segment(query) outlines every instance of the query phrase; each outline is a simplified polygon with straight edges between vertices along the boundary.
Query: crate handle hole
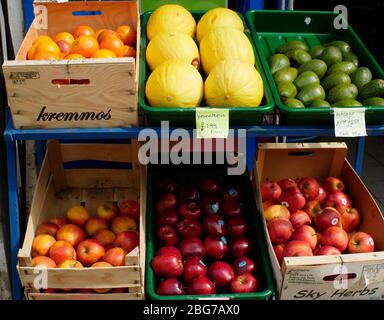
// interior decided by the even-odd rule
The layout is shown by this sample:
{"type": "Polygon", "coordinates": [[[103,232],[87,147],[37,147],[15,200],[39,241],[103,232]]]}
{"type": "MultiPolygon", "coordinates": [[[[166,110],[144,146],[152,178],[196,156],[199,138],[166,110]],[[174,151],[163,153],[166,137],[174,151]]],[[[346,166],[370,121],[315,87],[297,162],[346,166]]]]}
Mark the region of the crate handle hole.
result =
{"type": "Polygon", "coordinates": [[[99,16],[103,14],[104,13],[100,10],[79,10],[77,11],[73,11],[72,14],[74,16],[99,16]]]}
{"type": "Polygon", "coordinates": [[[313,156],[314,154],[314,152],[308,151],[304,151],[300,152],[289,152],[288,155],[291,156],[313,156]]]}
{"type": "Polygon", "coordinates": [[[53,85],[58,86],[76,85],[88,85],[90,84],[90,80],[88,79],[54,79],[51,81],[53,85]]]}
{"type": "Polygon", "coordinates": [[[312,21],[310,17],[306,17],[304,21],[306,25],[312,24],[311,23],[312,21]]]}
{"type": "Polygon", "coordinates": [[[343,273],[341,274],[337,274],[325,276],[323,279],[325,281],[341,281],[345,280],[354,279],[358,276],[357,275],[356,273],[343,273]]]}

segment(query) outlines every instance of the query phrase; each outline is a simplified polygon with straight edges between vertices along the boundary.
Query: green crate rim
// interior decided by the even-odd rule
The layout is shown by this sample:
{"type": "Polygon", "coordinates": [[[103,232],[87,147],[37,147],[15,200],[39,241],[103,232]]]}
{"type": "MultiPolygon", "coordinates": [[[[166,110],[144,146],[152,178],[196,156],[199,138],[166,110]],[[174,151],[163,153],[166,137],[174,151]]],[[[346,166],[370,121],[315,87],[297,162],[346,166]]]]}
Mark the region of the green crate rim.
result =
{"type": "MultiPolygon", "coordinates": [[[[251,31],[252,37],[256,45],[261,62],[274,98],[275,105],[284,113],[295,115],[311,114],[315,117],[317,115],[331,115],[334,113],[333,108],[346,108],[344,107],[333,107],[326,109],[320,107],[308,108],[302,108],[298,109],[294,108],[290,108],[284,104],[282,102],[275,83],[264,51],[258,38],[258,33],[252,21],[252,15],[256,13],[270,13],[278,15],[295,15],[296,11],[282,10],[251,10],[246,13],[247,23],[251,31]]],[[[348,25],[349,31],[365,54],[368,61],[372,64],[373,70],[379,77],[384,78],[384,72],[373,56],[353,29],[349,23],[348,25]]],[[[380,111],[384,112],[384,107],[376,106],[355,106],[353,107],[347,107],[354,109],[360,108],[365,108],[367,113],[371,113],[380,111]]],[[[297,12],[310,15],[333,15],[337,16],[337,13],[330,11],[297,11],[297,12]]]]}
{"type": "MultiPolygon", "coordinates": [[[[140,57],[139,90],[139,107],[143,110],[145,114],[161,114],[166,112],[169,113],[180,113],[195,114],[195,108],[169,107],[154,107],[147,105],[145,97],[145,86],[147,78],[147,68],[145,55],[147,44],[146,31],[146,27],[149,17],[153,11],[148,11],[142,14],[141,22],[140,57]]],[[[216,106],[212,107],[206,106],[198,106],[202,108],[225,108],[229,110],[230,114],[234,112],[237,113],[247,113],[252,112],[261,114],[265,114],[272,111],[275,105],[272,93],[269,87],[266,75],[265,75],[261,60],[244,18],[240,13],[238,13],[244,23],[245,33],[250,41],[254,51],[255,59],[255,65],[259,72],[262,78],[264,86],[264,98],[267,104],[258,106],[238,107],[224,107],[216,106]]],[[[203,14],[207,11],[199,10],[190,11],[192,15],[203,14]]]]}
{"type": "MultiPolygon", "coordinates": [[[[252,293],[236,294],[230,293],[226,294],[204,295],[192,295],[170,296],[164,296],[158,295],[155,291],[155,279],[153,271],[152,272],[151,262],[155,252],[154,244],[152,240],[153,230],[153,214],[152,216],[153,208],[151,196],[153,194],[152,189],[152,184],[153,170],[152,165],[149,165],[148,171],[147,188],[147,212],[146,217],[147,221],[146,238],[146,295],[152,300],[194,300],[207,299],[240,300],[265,300],[271,298],[274,293],[274,286],[273,277],[271,271],[271,266],[267,249],[266,239],[261,219],[261,215],[256,206],[256,204],[253,200],[249,205],[251,218],[254,218],[254,226],[257,231],[255,238],[256,238],[257,254],[261,263],[258,268],[263,270],[264,281],[266,289],[265,290],[252,293]]],[[[253,196],[251,183],[249,180],[249,197],[253,196]]]]}

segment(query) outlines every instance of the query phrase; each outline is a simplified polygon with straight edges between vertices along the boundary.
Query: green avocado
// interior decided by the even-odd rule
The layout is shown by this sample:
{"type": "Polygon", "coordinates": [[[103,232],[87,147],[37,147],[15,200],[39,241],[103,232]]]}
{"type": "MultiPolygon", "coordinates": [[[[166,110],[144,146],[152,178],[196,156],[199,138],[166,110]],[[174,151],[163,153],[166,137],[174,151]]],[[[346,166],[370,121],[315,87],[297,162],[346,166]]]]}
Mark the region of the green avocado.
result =
{"type": "Polygon", "coordinates": [[[319,99],[324,100],[325,98],[325,92],[323,88],[320,84],[316,83],[305,86],[299,93],[298,92],[297,99],[298,99],[304,103],[304,105],[310,105],[314,100],[318,100],[319,99]]]}
{"type": "Polygon", "coordinates": [[[296,79],[298,72],[296,68],[290,67],[289,68],[285,68],[278,71],[273,75],[274,80],[277,85],[280,82],[292,82],[296,79]]]}
{"type": "Polygon", "coordinates": [[[286,100],[285,103],[289,108],[303,108],[305,107],[303,103],[299,100],[294,98],[290,98],[286,100]]]}
{"type": "Polygon", "coordinates": [[[373,98],[369,98],[363,101],[362,104],[365,106],[384,106],[384,98],[378,97],[371,97],[373,98]]]}
{"type": "Polygon", "coordinates": [[[359,89],[361,88],[366,84],[372,80],[372,74],[370,70],[366,67],[360,67],[350,75],[353,84],[354,83],[359,89]]]}
{"type": "Polygon", "coordinates": [[[362,106],[362,105],[359,101],[352,99],[344,99],[346,100],[342,100],[335,102],[337,103],[332,104],[331,107],[347,107],[362,106]]]}
{"type": "Polygon", "coordinates": [[[357,68],[354,64],[353,62],[345,61],[341,62],[340,62],[333,65],[328,69],[328,75],[335,73],[345,73],[349,75],[350,74],[354,72],[357,68]]]}
{"type": "Polygon", "coordinates": [[[345,54],[351,51],[351,47],[350,46],[347,42],[343,41],[335,41],[328,43],[324,45],[326,47],[333,46],[338,48],[342,53],[343,54],[345,54]]]}
{"type": "Polygon", "coordinates": [[[284,54],[291,50],[297,50],[295,49],[307,51],[309,50],[309,48],[303,41],[299,40],[291,40],[279,46],[276,51],[278,53],[284,53],[284,54]]]}
{"type": "Polygon", "coordinates": [[[325,48],[319,59],[323,60],[327,65],[328,68],[333,65],[342,61],[343,60],[343,56],[341,52],[338,48],[333,46],[330,46],[325,48]]]}
{"type": "Polygon", "coordinates": [[[279,82],[278,85],[278,91],[282,99],[293,98],[295,97],[297,93],[297,89],[295,85],[291,82],[279,82]]]}
{"type": "Polygon", "coordinates": [[[291,50],[286,53],[286,56],[290,59],[291,63],[291,65],[297,67],[311,60],[312,60],[311,56],[308,52],[303,50],[295,49],[296,50],[291,50]]]}
{"type": "Polygon", "coordinates": [[[384,80],[382,79],[374,79],[369,82],[362,87],[359,92],[359,97],[363,100],[374,97],[380,97],[384,96],[384,80]]]}
{"type": "Polygon", "coordinates": [[[328,93],[328,100],[330,103],[334,103],[341,100],[352,99],[356,99],[356,98],[358,94],[358,88],[353,84],[339,84],[339,85],[332,87],[328,93]]]}
{"type": "Polygon", "coordinates": [[[272,74],[282,69],[290,67],[290,62],[287,56],[283,54],[274,54],[276,55],[272,55],[269,60],[269,67],[272,74]]]}
{"type": "Polygon", "coordinates": [[[320,81],[316,73],[312,71],[305,71],[298,75],[299,76],[295,79],[294,83],[296,87],[300,90],[306,86],[313,83],[320,83],[320,81]]]}
{"type": "Polygon", "coordinates": [[[312,58],[312,59],[316,59],[320,57],[323,52],[325,48],[325,47],[321,45],[318,45],[316,46],[312,48],[311,48],[309,52],[312,58]]]}
{"type": "Polygon", "coordinates": [[[327,76],[321,81],[321,85],[323,86],[326,91],[330,90],[331,88],[340,84],[349,84],[351,83],[351,79],[349,75],[345,73],[334,73],[327,76]]]}
{"type": "Polygon", "coordinates": [[[309,106],[310,108],[319,107],[330,107],[330,105],[327,101],[320,99],[316,99],[318,100],[314,100],[309,106]]]}
{"type": "Polygon", "coordinates": [[[323,78],[323,77],[327,71],[327,66],[325,62],[321,60],[317,59],[313,59],[313,60],[307,62],[300,66],[298,70],[299,72],[299,74],[305,71],[312,71],[316,73],[318,75],[319,79],[323,78]]]}
{"type": "Polygon", "coordinates": [[[359,61],[357,56],[352,52],[348,52],[343,55],[343,61],[353,62],[352,63],[356,66],[357,69],[359,65],[359,61]]]}

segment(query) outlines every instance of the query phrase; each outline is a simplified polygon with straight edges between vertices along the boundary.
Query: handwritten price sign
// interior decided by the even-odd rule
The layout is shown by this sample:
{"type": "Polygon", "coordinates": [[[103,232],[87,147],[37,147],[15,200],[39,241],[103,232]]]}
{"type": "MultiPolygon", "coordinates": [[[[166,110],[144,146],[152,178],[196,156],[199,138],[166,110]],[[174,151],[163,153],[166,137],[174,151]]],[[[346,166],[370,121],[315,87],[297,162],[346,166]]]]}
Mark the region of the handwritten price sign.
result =
{"type": "Polygon", "coordinates": [[[228,138],[229,130],[229,109],[196,108],[196,120],[197,138],[200,139],[224,138],[228,138]]]}
{"type": "Polygon", "coordinates": [[[334,108],[334,114],[335,136],[338,137],[350,137],[367,136],[365,118],[365,108],[334,108]]]}

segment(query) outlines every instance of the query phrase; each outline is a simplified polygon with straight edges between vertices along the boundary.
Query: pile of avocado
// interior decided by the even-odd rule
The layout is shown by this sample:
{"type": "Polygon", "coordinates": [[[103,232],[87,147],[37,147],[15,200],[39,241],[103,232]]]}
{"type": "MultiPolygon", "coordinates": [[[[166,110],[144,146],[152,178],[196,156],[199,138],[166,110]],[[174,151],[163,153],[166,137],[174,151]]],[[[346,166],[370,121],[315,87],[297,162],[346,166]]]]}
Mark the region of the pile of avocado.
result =
{"type": "Polygon", "coordinates": [[[269,66],[282,101],[287,106],[293,108],[308,108],[362,106],[384,106],[384,79],[372,79],[372,74],[368,67],[360,66],[358,58],[351,50],[351,46],[343,41],[335,41],[310,48],[303,41],[293,40],[283,44],[277,48],[276,53],[270,57],[269,66]]]}

